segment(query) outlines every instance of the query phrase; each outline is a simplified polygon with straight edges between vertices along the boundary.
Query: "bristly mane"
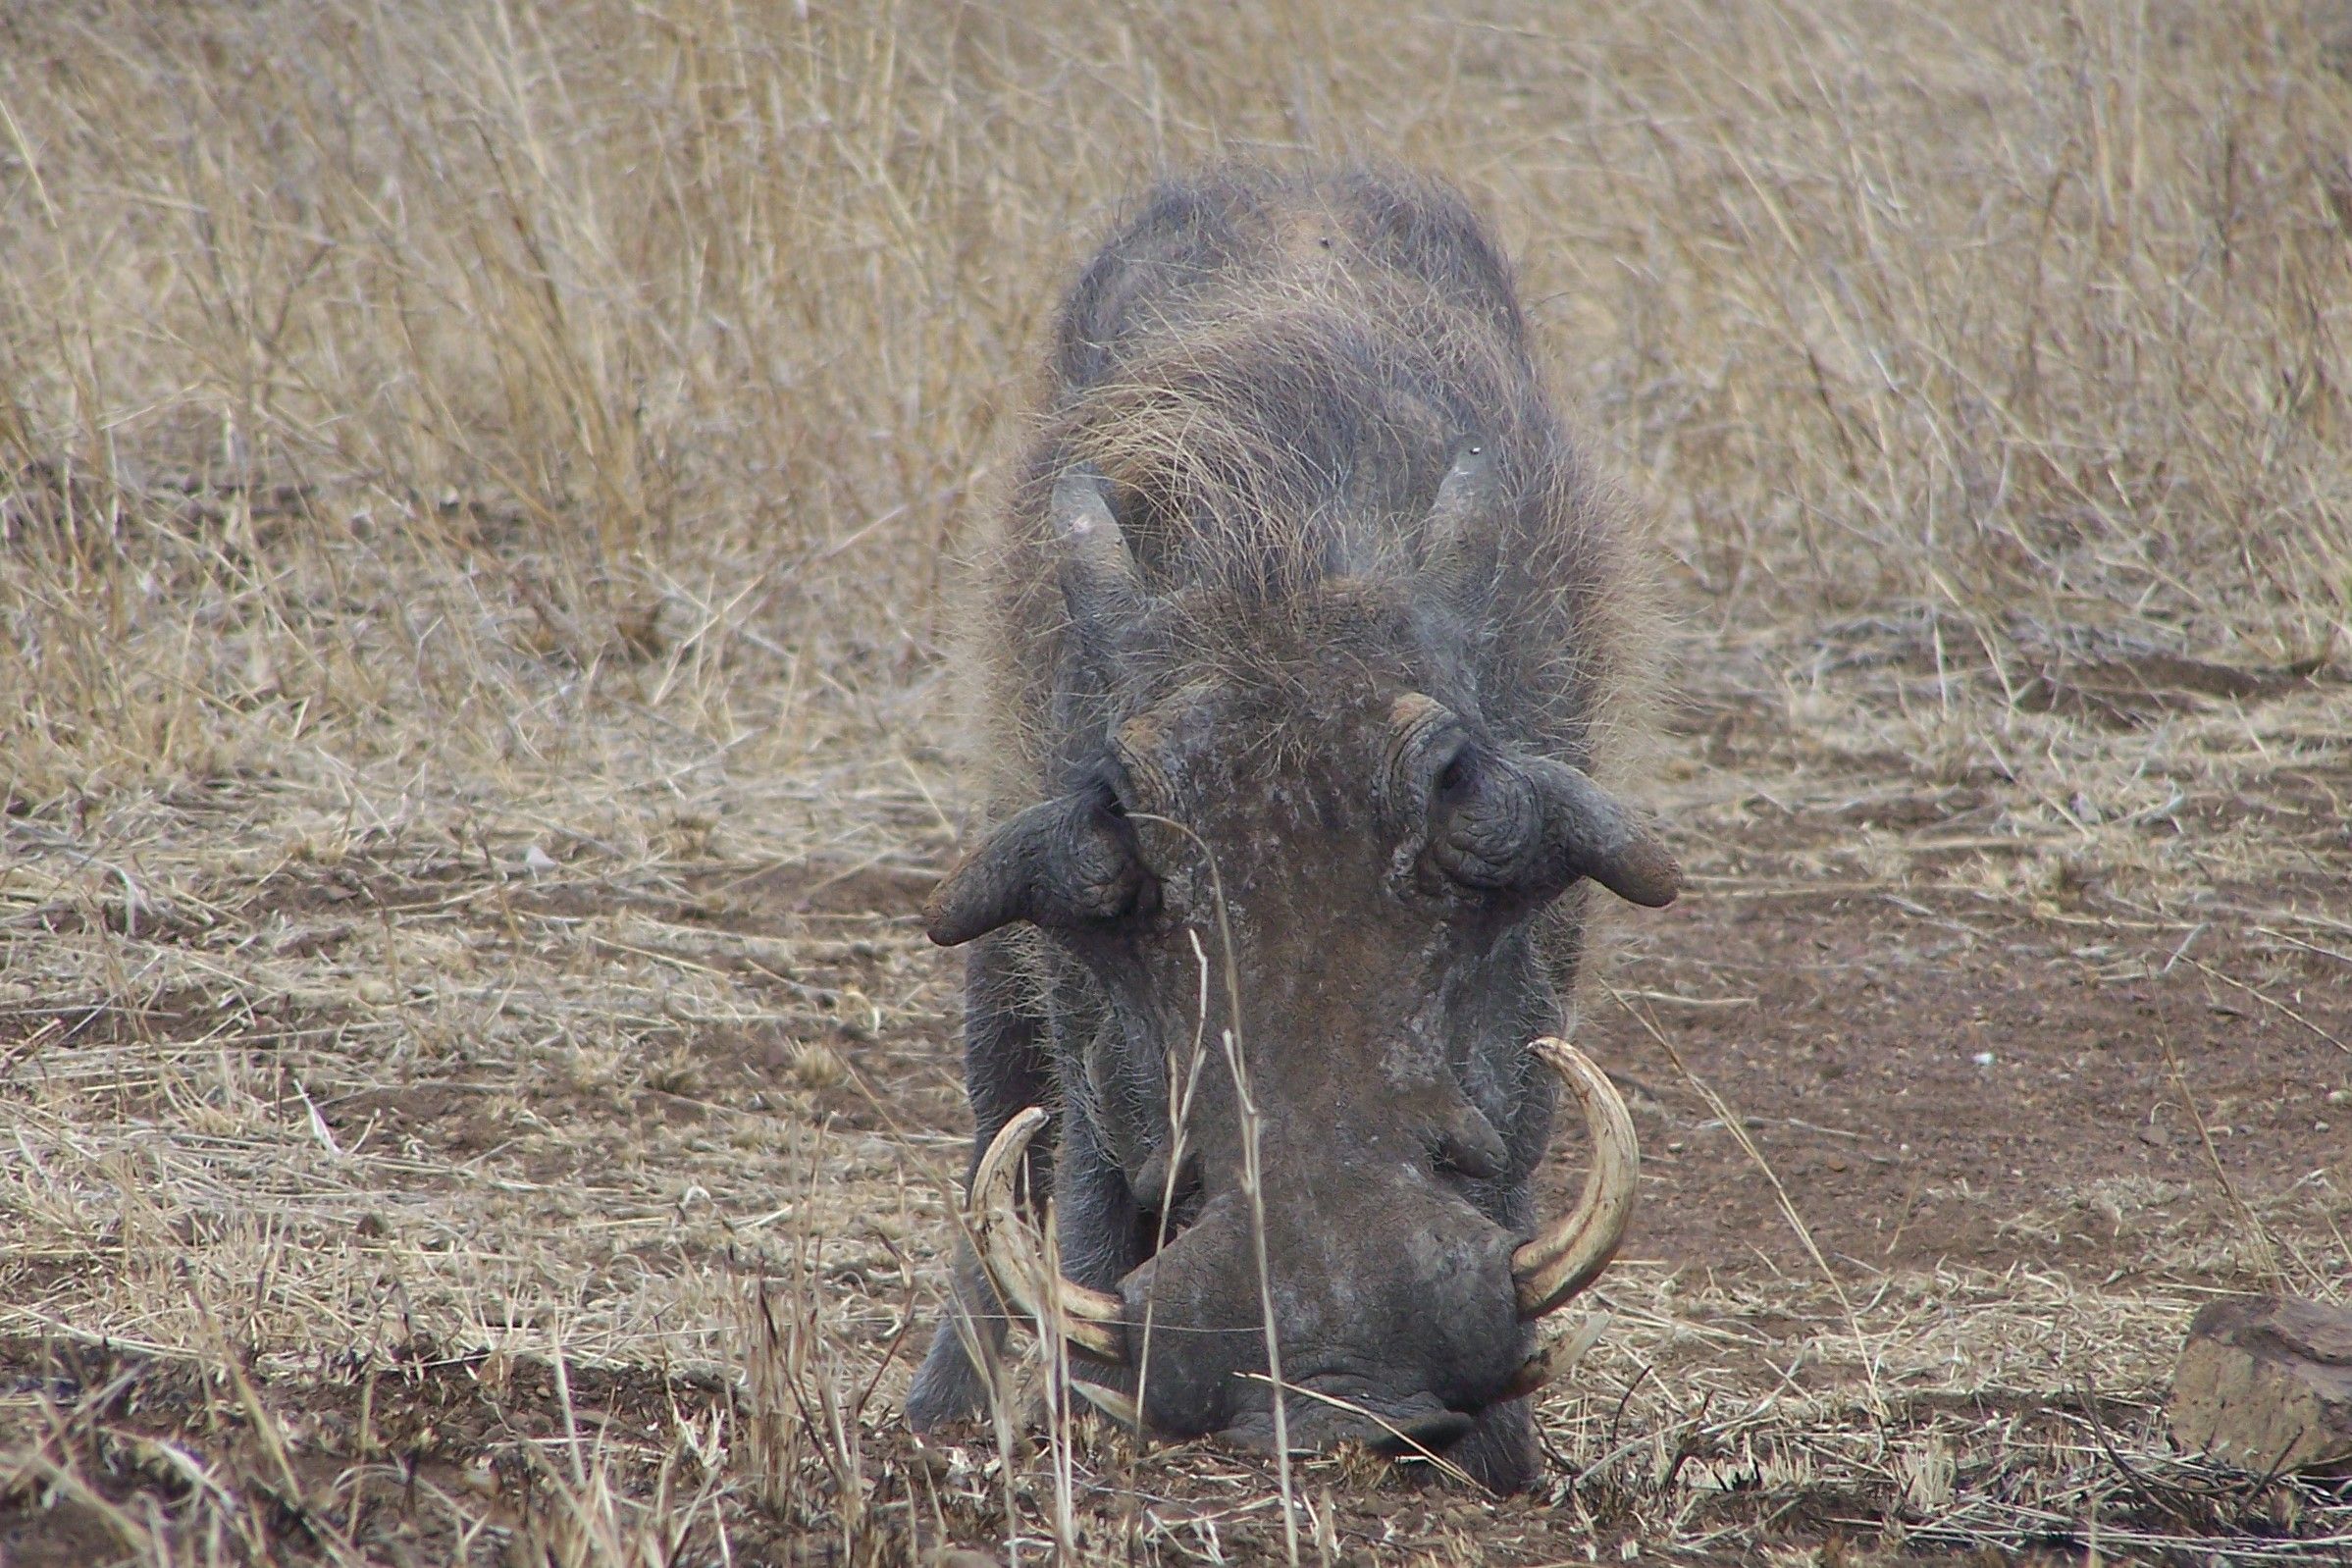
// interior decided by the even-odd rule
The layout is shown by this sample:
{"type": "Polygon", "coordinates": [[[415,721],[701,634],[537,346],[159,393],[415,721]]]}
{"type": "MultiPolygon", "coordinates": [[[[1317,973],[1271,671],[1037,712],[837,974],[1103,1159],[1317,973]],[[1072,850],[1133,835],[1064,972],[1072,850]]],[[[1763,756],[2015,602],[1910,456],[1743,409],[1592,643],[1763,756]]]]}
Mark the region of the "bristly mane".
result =
{"type": "Polygon", "coordinates": [[[1644,598],[1626,571],[1622,525],[1567,443],[1528,350],[1528,334],[1507,268],[1464,199],[1445,186],[1411,175],[1356,169],[1302,175],[1240,168],[1158,188],[1072,285],[1062,310],[1041,424],[982,567],[974,649],[1004,787],[1035,789],[1039,767],[1071,738],[1040,735],[1066,626],[1048,550],[1047,495],[1071,464],[1092,463],[1111,479],[1114,509],[1151,591],[1190,590],[1184,643],[1209,667],[1235,668],[1276,656],[1280,628],[1344,578],[1354,594],[1404,593],[1423,560],[1428,510],[1456,444],[1476,438],[1494,451],[1505,494],[1490,519],[1499,570],[1482,608],[1450,631],[1473,666],[1482,715],[1506,737],[1570,759],[1587,760],[1624,696],[1626,653],[1644,598]]]}

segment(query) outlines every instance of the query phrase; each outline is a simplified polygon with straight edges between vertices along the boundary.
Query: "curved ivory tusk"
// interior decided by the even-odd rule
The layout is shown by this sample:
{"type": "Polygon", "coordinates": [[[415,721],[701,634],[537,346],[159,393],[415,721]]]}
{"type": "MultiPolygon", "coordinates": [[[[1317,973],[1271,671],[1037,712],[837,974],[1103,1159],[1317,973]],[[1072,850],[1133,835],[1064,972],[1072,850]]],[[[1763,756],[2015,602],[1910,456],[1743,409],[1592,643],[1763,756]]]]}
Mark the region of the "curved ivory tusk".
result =
{"type": "Polygon", "coordinates": [[[1100,1360],[1122,1365],[1127,1361],[1123,1301],[1117,1296],[1059,1278],[1043,1264],[1030,1232],[1014,1206],[1014,1184],[1024,1151],[1050,1113],[1034,1105],[1019,1113],[1003,1126],[983,1156],[972,1181],[965,1212],[977,1258],[998,1292],[1010,1306],[1043,1327],[1049,1313],[1064,1341],[1100,1360]]]}
{"type": "Polygon", "coordinates": [[[1140,1408],[1133,1398],[1122,1392],[1072,1377],[1069,1383],[1069,1387],[1096,1409],[1113,1420],[1131,1429],[1140,1429],[1142,1420],[1140,1408]]]}
{"type": "Polygon", "coordinates": [[[1583,1108],[1594,1149],[1593,1161],[1575,1208],[1515,1250],[1512,1261],[1519,1316],[1526,1321],[1556,1310],[1594,1280],[1610,1261],[1629,1222],[1636,1194],[1639,1155],[1635,1130],[1623,1102],[1606,1076],[1587,1056],[1561,1039],[1549,1037],[1535,1040],[1529,1049],[1563,1079],[1583,1108]]]}

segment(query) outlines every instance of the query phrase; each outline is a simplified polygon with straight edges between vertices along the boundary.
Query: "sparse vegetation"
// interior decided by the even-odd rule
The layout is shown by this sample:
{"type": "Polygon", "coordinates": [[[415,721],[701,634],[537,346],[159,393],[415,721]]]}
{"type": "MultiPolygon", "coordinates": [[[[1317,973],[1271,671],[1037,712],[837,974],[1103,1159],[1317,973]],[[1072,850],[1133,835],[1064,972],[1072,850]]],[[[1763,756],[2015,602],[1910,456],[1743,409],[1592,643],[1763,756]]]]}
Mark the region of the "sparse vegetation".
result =
{"type": "Polygon", "coordinates": [[[2231,1475],[2169,1451],[2155,1410],[2180,1328],[2215,1288],[2346,1293],[2352,1218],[2352,92],[2342,7],[2305,3],[1413,9],[761,4],[75,4],[0,14],[0,1555],[15,1563],[927,1561],[945,1542],[1103,1563],[1301,1559],[1552,1562],[1663,1550],[1826,1563],[1951,1551],[2316,1561],[2352,1549],[2345,1484],[2231,1475]],[[1055,287],[1136,179],[1216,155],[1394,157],[1448,175],[1493,210],[1596,456],[1657,520],[1676,675],[1650,792],[1696,878],[1678,921],[1624,938],[1583,1038],[1632,1084],[1654,1162],[1643,1229],[1598,1292],[1611,1323],[1542,1408],[1549,1487],[1503,1505],[1348,1455],[1294,1467],[1289,1520],[1271,1463],[1201,1449],[1158,1451],[1018,1387],[993,1432],[918,1450],[893,1412],[944,1279],[960,1135],[954,972],[911,915],[964,823],[942,665],[950,544],[990,494],[1055,287]]]}

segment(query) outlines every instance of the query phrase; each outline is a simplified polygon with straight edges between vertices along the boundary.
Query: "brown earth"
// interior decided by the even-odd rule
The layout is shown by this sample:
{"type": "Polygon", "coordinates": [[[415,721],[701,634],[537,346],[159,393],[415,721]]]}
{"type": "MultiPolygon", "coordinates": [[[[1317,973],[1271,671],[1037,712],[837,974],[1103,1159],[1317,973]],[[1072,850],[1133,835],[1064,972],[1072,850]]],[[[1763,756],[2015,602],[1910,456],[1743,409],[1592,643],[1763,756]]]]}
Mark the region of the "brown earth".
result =
{"type": "MultiPolygon", "coordinates": [[[[2216,1175],[2247,1193],[2273,1194],[2317,1172],[2340,1188],[2352,1179],[2352,980],[2341,958],[2248,947],[2231,914],[2131,933],[2087,916],[2039,921],[1964,899],[1870,894],[1714,895],[1702,888],[1661,919],[1624,982],[1688,1001],[1637,997],[1594,1006],[1585,1036],[1646,1093],[1645,1201],[1626,1254],[1724,1274],[1810,1267],[1767,1183],[1668,1053],[1733,1106],[1824,1253],[1866,1274],[1901,1267],[2056,1265],[2094,1281],[2132,1277],[2147,1266],[2140,1245],[2117,1238],[2227,1201],[2216,1175]],[[2260,973],[2271,983],[2250,989],[2235,976],[2260,973]]],[[[2311,1261],[2344,1275],[2341,1248],[2311,1261]]]]}
{"type": "MultiPolygon", "coordinates": [[[[143,1552],[212,1517],[243,1557],[572,1561],[566,1542],[660,1521],[706,1556],[722,1527],[735,1561],[831,1561],[847,1538],[888,1562],[944,1539],[999,1550],[1006,1533],[993,1432],[917,1446],[894,1404],[938,1305],[966,1124],[956,1048],[960,959],[923,941],[917,908],[952,842],[906,804],[879,804],[865,851],[766,856],[698,815],[627,850],[628,806],[570,835],[500,836],[424,821],[343,851],[231,862],[201,846],[179,874],[60,880],[5,916],[21,981],[0,1010],[0,1072],[35,1161],[7,1173],[21,1243],[0,1268],[14,1323],[0,1348],[0,1418],[19,1434],[0,1483],[0,1545],[12,1562],[63,1564],[143,1552]]],[[[2109,1550],[2298,1549],[2346,1535],[2343,1486],[2229,1477],[2169,1452],[2157,1414],[2171,1354],[2194,1304],[2221,1290],[2345,1291],[2352,1141],[2352,926],[2343,918],[2343,763],[2330,689],[2211,724],[2323,739],[2279,765],[2168,785],[2161,813],[2068,838],[2009,779],[1945,784],[1828,726],[1790,745],[1720,724],[1669,740],[1655,797],[1692,874],[1675,908],[1614,919],[1578,1034],[1627,1088],[1645,1147],[1643,1206],[1623,1253],[1590,1298],[1611,1318],[1588,1358],[1541,1401],[1552,1471],[1534,1497],[1494,1502],[1412,1469],[1342,1456],[1301,1462],[1298,1487],[1335,1560],[1558,1562],[1653,1542],[1688,1554],[2083,1550],[2093,1508],[2109,1550]]],[[[1070,1435],[1074,1527],[1099,1550],[1166,1563],[1279,1551],[1278,1475],[1263,1460],[1197,1447],[1138,1454],[1121,1434],[1083,1422],[1070,1435]]],[[[1014,1437],[1023,1534],[1049,1532],[1055,1446],[1024,1404],[1014,1437]]],[[[1573,1130],[1546,1177],[1562,1197],[1578,1173],[1573,1130]]],[[[1879,710],[1863,687],[1836,714],[1879,710]]]]}
{"type": "MultiPolygon", "coordinates": [[[[1928,878],[1875,887],[1803,870],[1825,838],[1816,820],[1768,814],[1728,854],[1696,849],[1694,886],[1674,910],[1631,923],[1579,1032],[1630,1091],[1646,1147],[1643,1208],[1618,1265],[1594,1296],[1630,1326],[1667,1326],[1637,1344],[1607,1338],[1546,1415],[1558,1472],[1549,1494],[1496,1504],[1393,1468],[1341,1459],[1305,1464],[1306,1487],[1345,1495],[1329,1535],[1341,1557],[1547,1562],[1634,1537],[1659,1490],[1717,1475],[1699,1516],[1737,1525],[1745,1542],[1833,1542],[1886,1528],[1885,1494],[1815,1487],[1762,1520],[1742,1488],[1768,1489],[1752,1437],[1709,1424],[1715,1386],[1876,1399],[1895,1431],[1951,1418],[2013,1425],[2015,1441],[2055,1442],[2087,1420],[2154,1431],[2145,1376],[2110,1395],[2088,1365],[1952,1389],[1823,1353],[1863,1296],[1901,1295],[1997,1320],[2020,1274],[2037,1275],[2091,1330],[2100,1297],[2263,1277],[2343,1281],[2352,997],[2318,887],[2221,888],[2161,916],[2092,888],[2062,889],[2063,903],[1995,900],[1928,878]],[[1625,1471],[1621,1428],[1665,1475],[1625,1471]]],[[[975,1477],[990,1439],[923,1451],[897,1425],[889,1403],[929,1317],[946,1224],[935,1195],[960,1164],[961,1092],[953,1044],[957,961],[919,939],[920,876],[864,865],[692,870],[658,898],[583,880],[476,898],[455,870],[384,864],[284,872],[236,914],[246,927],[299,915],[316,928],[285,946],[318,956],[358,937],[332,892],[420,918],[463,908],[519,962],[563,931],[562,951],[665,962],[715,976],[797,1020],[733,1028],[654,1025],[636,1037],[653,1065],[623,1085],[454,1064],[431,1076],[307,1090],[330,1136],[425,1150],[450,1173],[425,1187],[462,1201],[459,1170],[492,1170],[543,1190],[596,1192],[653,1137],[686,1141],[775,1119],[896,1151],[897,1176],[833,1193],[852,1213],[894,1201],[913,1218],[862,1248],[819,1241],[812,1269],[837,1348],[860,1364],[870,1520],[919,1539],[1002,1540],[994,1493],[975,1477]],[[579,937],[580,923],[651,912],[661,937],[579,937]]],[[[476,1540],[557,1540],[574,1438],[625,1483],[655,1488],[677,1426],[743,1409],[710,1373],[578,1364],[559,1388],[547,1362],[409,1332],[339,1366],[204,1376],[169,1354],[22,1333],[0,1347],[7,1401],[82,1454],[77,1481],[124,1508],[150,1493],[185,1504],[195,1467],[227,1476],[268,1540],[432,1561],[476,1540]]],[[[1114,1433],[1080,1432],[1081,1512],[1134,1533],[1155,1560],[1278,1547],[1267,1489],[1236,1504],[1231,1479],[1276,1480],[1262,1461],[1194,1449],[1140,1462],[1114,1433]]],[[[158,993],[144,1012],[15,1014],[1,1057],[58,1066],[73,1052],[204,1032],[202,996],[158,993]]],[[[0,1516],[0,1548],[25,1564],[91,1561],[111,1542],[105,1509],[22,1472],[0,1516]]],[[[805,1531],[758,1510],[735,1518],[729,1547],[744,1561],[832,1561],[805,1531]]],[[[743,1234],[722,1228],[614,1255],[658,1269],[737,1268],[743,1234]]],[[[321,1032],[321,1015],[253,1017],[254,1040],[321,1032]]],[[[349,1222],[365,1245],[412,1225],[388,1203],[349,1222]]],[[[69,1276],[20,1267],[18,1297],[85,1288],[69,1276]]],[[[234,935],[194,921],[149,934],[201,948],[234,935]]],[[[545,1311],[518,1300],[481,1318],[523,1329],[545,1311]]],[[[2138,1343],[2125,1359],[2162,1365],[2164,1343],[2138,1343]]]]}

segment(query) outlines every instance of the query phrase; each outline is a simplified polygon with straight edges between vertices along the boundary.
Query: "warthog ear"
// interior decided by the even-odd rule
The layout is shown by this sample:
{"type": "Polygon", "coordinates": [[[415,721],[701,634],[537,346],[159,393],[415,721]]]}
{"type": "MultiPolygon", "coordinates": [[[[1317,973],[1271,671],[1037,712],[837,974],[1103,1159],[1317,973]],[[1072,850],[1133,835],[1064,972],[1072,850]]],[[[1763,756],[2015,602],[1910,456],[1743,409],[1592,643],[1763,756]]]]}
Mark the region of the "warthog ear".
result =
{"type": "Polygon", "coordinates": [[[1051,500],[1051,519],[1061,557],[1059,576],[1069,613],[1079,636],[1096,653],[1113,654],[1145,618],[1148,603],[1124,536],[1109,506],[1105,476],[1087,464],[1065,471],[1056,484],[1051,500]]]}
{"type": "Polygon", "coordinates": [[[1493,526],[1486,521],[1501,502],[1501,480],[1490,444],[1472,436],[1458,444],[1450,466],[1439,487],[1428,521],[1424,564],[1417,584],[1424,594],[1450,609],[1468,611],[1480,591],[1490,583],[1495,563],[1493,526]]]}
{"type": "Polygon", "coordinates": [[[924,905],[927,936],[941,946],[958,946],[1021,918],[1046,926],[1066,927],[1118,917],[1134,908],[1147,882],[1129,822],[1113,811],[1106,792],[1093,788],[1029,808],[999,825],[940,882],[924,905]]]}

